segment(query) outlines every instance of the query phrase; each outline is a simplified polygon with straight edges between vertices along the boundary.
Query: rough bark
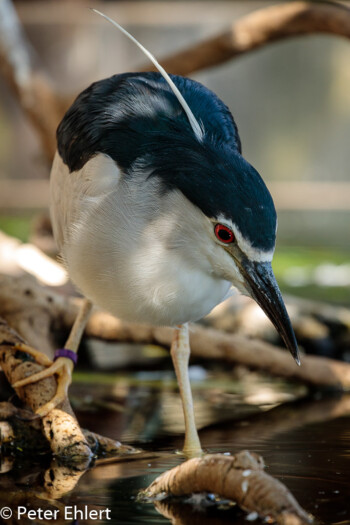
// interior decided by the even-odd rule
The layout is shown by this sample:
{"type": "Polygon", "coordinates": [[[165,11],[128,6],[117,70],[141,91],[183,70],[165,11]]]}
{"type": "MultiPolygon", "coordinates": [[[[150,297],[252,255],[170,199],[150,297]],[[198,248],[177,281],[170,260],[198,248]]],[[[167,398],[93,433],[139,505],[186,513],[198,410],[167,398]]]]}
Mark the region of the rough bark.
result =
{"type": "Polygon", "coordinates": [[[74,323],[74,317],[77,312],[77,307],[74,300],[71,301],[67,298],[41,286],[36,279],[31,276],[27,275],[16,277],[0,274],[0,314],[14,330],[15,330],[33,347],[39,349],[49,357],[53,359],[54,351],[56,347],[54,337],[66,324],[62,322],[61,317],[67,310],[71,312],[70,319],[74,323]]]}
{"type": "MultiPolygon", "coordinates": [[[[0,423],[1,443],[14,452],[19,449],[29,451],[37,442],[37,447],[44,452],[46,451],[45,441],[39,438],[39,430],[49,445],[52,454],[70,462],[88,463],[97,452],[101,454],[109,453],[128,454],[137,451],[130,447],[124,446],[116,441],[105,438],[81,429],[75,417],[68,400],[67,400],[39,421],[34,417],[27,416],[28,412],[19,411],[10,405],[2,405],[0,412],[0,418],[5,419],[0,423]],[[25,425],[20,423],[26,421],[25,425]]],[[[42,366],[37,364],[31,356],[22,351],[16,350],[15,345],[24,341],[15,331],[10,328],[4,320],[0,318],[0,365],[10,384],[43,370],[42,366]]],[[[55,377],[50,377],[41,381],[16,389],[16,393],[26,408],[31,410],[32,415],[37,408],[47,403],[55,394],[57,385],[55,377]]]]}
{"type": "MultiPolygon", "coordinates": [[[[350,38],[350,10],[343,5],[329,2],[289,2],[291,3],[279,4],[258,10],[233,23],[230,29],[216,36],[198,43],[184,50],[159,60],[163,67],[170,73],[186,76],[194,72],[215,66],[272,43],[292,37],[315,34],[330,34],[350,38]]],[[[141,69],[146,70],[155,70],[147,64],[141,69]]]]}
{"type": "MultiPolygon", "coordinates": [[[[9,402],[2,402],[0,405],[0,444],[4,456],[11,455],[15,455],[19,453],[29,456],[33,453],[37,455],[42,454],[49,454],[53,451],[50,447],[50,441],[44,434],[42,427],[41,419],[28,410],[18,408],[9,402]]],[[[91,451],[94,455],[99,457],[128,455],[130,453],[137,453],[136,449],[123,445],[119,442],[110,438],[105,437],[82,428],[82,432],[88,444],[91,451]]],[[[57,450],[62,449],[62,444],[58,443],[57,450]]],[[[71,421],[65,419],[69,426],[71,421]]],[[[59,442],[56,435],[56,443],[59,442]]]]}
{"type": "Polygon", "coordinates": [[[41,424],[40,419],[35,416],[31,411],[20,409],[16,407],[10,402],[2,402],[0,405],[0,443],[2,454],[5,457],[10,455],[23,454],[29,455],[34,453],[38,455],[51,453],[49,443],[45,438],[41,430],[41,424]]]}
{"type": "MultiPolygon", "coordinates": [[[[300,525],[312,522],[312,518],[301,508],[293,496],[284,485],[264,472],[264,462],[261,457],[247,451],[242,451],[234,456],[225,456],[218,454],[207,455],[202,458],[194,458],[162,474],[144,491],[143,497],[152,498],[173,496],[178,498],[196,493],[213,493],[223,498],[235,501],[243,509],[250,512],[255,512],[261,517],[269,519],[276,523],[286,525],[300,525]]],[[[164,509],[164,502],[160,501],[159,507],[164,509]]]]}
{"type": "MultiPolygon", "coordinates": [[[[74,416],[68,400],[61,407],[53,410],[42,420],[42,430],[49,443],[53,453],[59,456],[84,457],[90,459],[92,455],[91,450],[74,416]]],[[[14,344],[24,342],[5,322],[0,320],[0,364],[10,384],[40,371],[45,367],[37,364],[31,356],[15,349],[14,344]]],[[[16,393],[26,406],[34,412],[46,403],[54,396],[56,389],[56,381],[53,376],[21,388],[16,389],[16,393]]]]}

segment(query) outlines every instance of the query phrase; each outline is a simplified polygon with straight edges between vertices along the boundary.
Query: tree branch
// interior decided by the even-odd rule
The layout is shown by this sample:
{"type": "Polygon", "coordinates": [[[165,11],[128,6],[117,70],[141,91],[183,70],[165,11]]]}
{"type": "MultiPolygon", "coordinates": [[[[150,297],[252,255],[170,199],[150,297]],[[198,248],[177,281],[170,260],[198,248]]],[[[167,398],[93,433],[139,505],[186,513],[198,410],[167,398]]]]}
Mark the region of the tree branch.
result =
{"type": "Polygon", "coordinates": [[[56,149],[55,130],[62,117],[65,104],[53,89],[49,80],[34,58],[34,53],[23,32],[15,10],[10,0],[1,0],[0,5],[0,69],[18,100],[21,106],[36,130],[43,146],[43,151],[51,161],[56,149]]]}
{"type": "MultiPolygon", "coordinates": [[[[254,12],[233,23],[230,29],[221,34],[198,43],[184,50],[164,58],[160,61],[163,67],[170,73],[186,76],[194,72],[218,65],[271,43],[293,37],[319,33],[330,34],[350,38],[350,9],[340,4],[328,2],[292,2],[268,7],[254,12]]],[[[155,69],[147,64],[142,69],[147,71],[155,69]]]]}
{"type": "MultiPolygon", "coordinates": [[[[232,363],[240,364],[291,380],[301,381],[307,384],[347,390],[350,388],[350,364],[327,358],[308,355],[303,355],[301,359],[303,365],[299,368],[286,350],[262,341],[233,334],[224,333],[218,330],[203,327],[199,325],[191,325],[190,332],[191,355],[197,357],[205,359],[220,359],[232,363]]],[[[142,343],[154,343],[169,347],[172,339],[172,329],[167,327],[156,327],[145,325],[138,325],[121,321],[104,312],[96,312],[91,316],[85,333],[89,336],[99,337],[104,339],[142,343]]]]}
{"type": "MultiPolygon", "coordinates": [[[[252,13],[235,22],[229,30],[215,37],[208,39],[163,59],[161,64],[170,73],[188,75],[196,71],[215,66],[276,41],[292,37],[319,33],[330,34],[350,38],[350,10],[343,5],[324,2],[293,2],[262,9],[252,13]]],[[[52,160],[56,147],[55,130],[72,97],[60,97],[52,86],[47,76],[34,59],[34,54],[23,32],[15,11],[10,0],[1,0],[0,5],[0,69],[17,98],[22,108],[37,131],[47,158],[52,160]]],[[[155,69],[147,65],[139,69],[146,71],[155,69]]]]}

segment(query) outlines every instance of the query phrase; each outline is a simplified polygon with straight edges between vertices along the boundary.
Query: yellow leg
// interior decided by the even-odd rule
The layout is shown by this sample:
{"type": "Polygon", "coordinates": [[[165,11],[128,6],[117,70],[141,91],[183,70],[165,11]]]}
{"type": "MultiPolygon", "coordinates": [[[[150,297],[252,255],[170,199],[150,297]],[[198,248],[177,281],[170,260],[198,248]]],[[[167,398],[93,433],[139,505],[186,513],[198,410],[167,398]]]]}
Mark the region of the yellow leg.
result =
{"type": "Polygon", "coordinates": [[[178,327],[175,331],[171,348],[171,354],[178,382],[183,408],[185,423],[185,439],[183,452],[189,457],[202,456],[202,451],[195,423],[192,395],[188,373],[188,367],[190,352],[188,325],[187,323],[178,327]]]}
{"type": "MultiPolygon", "coordinates": [[[[50,402],[39,408],[36,413],[43,417],[50,411],[66,399],[69,385],[71,384],[74,365],[72,360],[65,357],[59,357],[54,363],[40,352],[26,345],[20,344],[15,346],[16,349],[21,350],[33,356],[39,364],[49,367],[38,373],[16,382],[12,386],[16,388],[25,386],[56,374],[58,376],[57,381],[57,390],[55,395],[50,402]]],[[[74,323],[66,343],[65,348],[77,353],[78,349],[92,306],[91,302],[85,299],[74,323]]]]}
{"type": "MultiPolygon", "coordinates": [[[[35,358],[35,361],[39,364],[43,366],[51,366],[53,363],[53,361],[43,353],[28,345],[23,343],[17,343],[14,345],[14,349],[28,354],[35,358]]],[[[18,381],[16,384],[19,383],[18,381]]]]}

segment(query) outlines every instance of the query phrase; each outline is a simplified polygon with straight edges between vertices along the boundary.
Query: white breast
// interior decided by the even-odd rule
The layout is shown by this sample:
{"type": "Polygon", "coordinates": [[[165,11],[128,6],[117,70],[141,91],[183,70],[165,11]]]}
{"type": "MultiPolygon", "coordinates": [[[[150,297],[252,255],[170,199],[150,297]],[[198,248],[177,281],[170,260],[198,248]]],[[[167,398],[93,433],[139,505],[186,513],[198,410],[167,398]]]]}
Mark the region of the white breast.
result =
{"type": "Polygon", "coordinates": [[[173,325],[195,320],[204,316],[226,296],[231,284],[215,276],[199,240],[202,235],[204,244],[206,236],[202,213],[179,192],[173,190],[167,194],[159,193],[159,181],[156,177],[148,178],[146,174],[140,173],[132,180],[122,175],[113,160],[101,153],[92,159],[78,172],[70,173],[56,153],[51,178],[51,209],[54,232],[71,278],[83,293],[96,304],[122,319],[161,325],[173,325]]]}

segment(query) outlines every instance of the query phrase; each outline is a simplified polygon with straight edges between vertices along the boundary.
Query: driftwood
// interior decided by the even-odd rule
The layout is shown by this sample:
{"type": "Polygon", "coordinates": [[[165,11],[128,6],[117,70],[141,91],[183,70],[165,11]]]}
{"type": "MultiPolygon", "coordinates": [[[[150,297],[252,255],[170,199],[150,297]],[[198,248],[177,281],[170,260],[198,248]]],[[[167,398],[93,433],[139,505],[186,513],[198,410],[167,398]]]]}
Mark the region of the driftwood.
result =
{"type": "MultiPolygon", "coordinates": [[[[179,52],[160,60],[161,64],[168,72],[185,76],[197,71],[216,66],[271,43],[293,37],[323,33],[350,38],[350,9],[341,4],[330,2],[301,2],[297,1],[263,8],[245,16],[233,23],[230,29],[217,36],[207,39],[179,52]]],[[[146,70],[155,70],[147,64],[141,69],[146,70]]]]}
{"type": "MultiPolygon", "coordinates": [[[[202,458],[194,458],[162,474],[142,493],[143,497],[162,500],[156,505],[162,513],[164,506],[164,499],[171,496],[180,497],[198,493],[213,493],[219,497],[235,501],[243,509],[249,512],[255,512],[260,516],[271,520],[276,523],[286,525],[299,525],[311,523],[312,519],[299,505],[292,495],[284,485],[264,472],[264,460],[260,457],[245,450],[233,456],[225,456],[218,454],[207,455],[202,458]]],[[[165,509],[169,506],[165,502],[165,509]]]]}
{"type": "MultiPolygon", "coordinates": [[[[302,367],[297,367],[287,351],[264,342],[233,334],[227,334],[220,331],[191,324],[190,334],[191,355],[199,358],[224,360],[232,363],[239,364],[292,380],[301,381],[310,385],[330,387],[347,391],[350,387],[350,364],[327,358],[302,355],[302,367]]],[[[86,335],[97,337],[109,340],[159,344],[168,347],[171,343],[172,329],[142,325],[136,325],[118,320],[108,314],[96,311],[92,316],[87,326],[86,335]]]]}
{"type": "MultiPolygon", "coordinates": [[[[129,454],[137,451],[131,447],[123,446],[119,442],[85,431],[81,429],[67,400],[39,421],[33,415],[36,409],[50,401],[56,391],[57,383],[53,376],[15,390],[25,408],[31,410],[32,418],[27,411],[20,411],[8,404],[1,406],[0,416],[3,420],[0,424],[1,436],[0,445],[15,452],[19,450],[33,450],[37,442],[37,448],[45,452],[48,448],[44,440],[39,438],[39,431],[47,442],[53,455],[72,461],[85,462],[87,465],[95,454],[129,454]]],[[[30,355],[16,349],[15,345],[25,341],[0,318],[0,365],[10,383],[15,382],[40,371],[44,368],[35,362],[30,355]]]]}
{"type": "MultiPolygon", "coordinates": [[[[192,356],[206,359],[218,359],[233,363],[240,364],[291,380],[300,381],[311,385],[329,387],[344,390],[350,389],[350,364],[326,358],[302,355],[302,366],[298,367],[291,358],[288,352],[265,342],[192,324],[190,336],[192,356]]],[[[33,345],[38,336],[38,328],[42,339],[41,349],[51,356],[55,345],[55,338],[70,330],[78,311],[81,299],[64,297],[54,292],[45,290],[32,278],[25,277],[17,279],[8,276],[0,275],[0,315],[33,345]]],[[[159,344],[168,348],[171,344],[173,329],[168,327],[158,327],[128,323],[117,319],[110,314],[100,311],[94,311],[86,327],[86,335],[112,341],[159,344]]]]}

